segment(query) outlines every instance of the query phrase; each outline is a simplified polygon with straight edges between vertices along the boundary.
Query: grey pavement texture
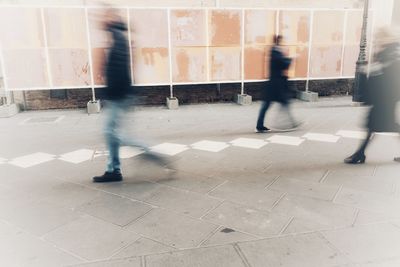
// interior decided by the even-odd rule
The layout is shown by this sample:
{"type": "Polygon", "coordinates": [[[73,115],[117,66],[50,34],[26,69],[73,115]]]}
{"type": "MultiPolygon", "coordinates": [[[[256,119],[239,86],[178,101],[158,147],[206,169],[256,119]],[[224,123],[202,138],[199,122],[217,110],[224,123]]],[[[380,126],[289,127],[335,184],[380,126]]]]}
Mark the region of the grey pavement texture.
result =
{"type": "MultiPolygon", "coordinates": [[[[145,267],[263,267],[267,266],[350,267],[400,266],[400,164],[393,161],[393,156],[400,156],[400,138],[395,135],[376,135],[367,152],[367,161],[365,165],[349,166],[341,162],[358,147],[360,139],[353,135],[363,130],[363,119],[368,108],[351,106],[350,97],[322,99],[316,103],[294,102],[293,113],[305,123],[297,131],[256,134],[254,129],[259,103],[248,106],[224,104],[181,106],[179,110],[168,110],[162,107],[139,107],[129,112],[126,124],[132,127],[131,134],[142,139],[164,156],[166,164],[160,165],[129,149],[122,153],[124,182],[108,184],[93,184],[91,178],[104,172],[107,157],[102,132],[104,114],[88,115],[82,110],[64,110],[25,112],[0,121],[0,266],[122,266],[145,267]],[[351,131],[347,136],[338,131],[351,131]]],[[[267,125],[273,125],[279,118],[279,109],[274,105],[267,117],[267,125]]]]}

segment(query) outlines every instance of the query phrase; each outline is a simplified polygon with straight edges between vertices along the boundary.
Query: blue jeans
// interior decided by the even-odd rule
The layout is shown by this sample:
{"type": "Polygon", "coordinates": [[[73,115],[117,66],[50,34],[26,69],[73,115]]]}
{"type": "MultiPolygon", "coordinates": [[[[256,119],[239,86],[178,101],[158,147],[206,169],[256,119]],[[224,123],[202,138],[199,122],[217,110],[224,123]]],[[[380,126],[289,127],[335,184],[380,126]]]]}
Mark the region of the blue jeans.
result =
{"type": "Polygon", "coordinates": [[[128,99],[123,100],[108,100],[106,103],[106,109],[105,111],[106,115],[104,133],[109,154],[108,162],[107,167],[107,172],[120,171],[121,169],[119,150],[121,145],[126,145],[138,147],[148,152],[147,146],[129,139],[125,136],[123,137],[121,133],[121,129],[124,122],[125,116],[128,112],[129,106],[132,100],[128,99]]]}

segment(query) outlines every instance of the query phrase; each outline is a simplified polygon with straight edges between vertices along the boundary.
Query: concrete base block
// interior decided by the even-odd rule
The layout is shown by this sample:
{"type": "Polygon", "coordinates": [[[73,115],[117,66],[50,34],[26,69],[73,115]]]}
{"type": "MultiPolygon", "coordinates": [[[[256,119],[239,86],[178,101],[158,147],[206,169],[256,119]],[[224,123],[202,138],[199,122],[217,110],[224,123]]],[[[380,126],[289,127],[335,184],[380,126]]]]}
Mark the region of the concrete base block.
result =
{"type": "Polygon", "coordinates": [[[167,108],[170,109],[178,109],[179,107],[179,100],[175,97],[171,97],[173,98],[168,97],[166,100],[167,104],[167,108]]]}
{"type": "Polygon", "coordinates": [[[364,105],[364,103],[360,102],[352,102],[351,106],[356,107],[360,107],[364,105]]]}
{"type": "Polygon", "coordinates": [[[101,108],[100,101],[98,100],[94,101],[89,101],[87,104],[87,110],[88,114],[93,114],[100,113],[101,108]]]}
{"type": "Polygon", "coordinates": [[[6,118],[11,117],[19,113],[20,110],[18,105],[16,104],[12,104],[8,105],[4,105],[0,106],[0,118],[6,118]]]}
{"type": "Polygon", "coordinates": [[[314,92],[307,91],[309,92],[301,91],[297,91],[297,98],[301,100],[310,102],[314,102],[318,101],[318,93],[314,92]]]}
{"type": "Polygon", "coordinates": [[[4,118],[11,117],[19,113],[20,110],[18,105],[16,104],[12,104],[8,105],[1,105],[0,108],[0,118],[4,118]]]}
{"type": "Polygon", "coordinates": [[[245,94],[238,94],[237,96],[236,94],[235,102],[240,105],[251,105],[252,103],[252,96],[245,94]]]}

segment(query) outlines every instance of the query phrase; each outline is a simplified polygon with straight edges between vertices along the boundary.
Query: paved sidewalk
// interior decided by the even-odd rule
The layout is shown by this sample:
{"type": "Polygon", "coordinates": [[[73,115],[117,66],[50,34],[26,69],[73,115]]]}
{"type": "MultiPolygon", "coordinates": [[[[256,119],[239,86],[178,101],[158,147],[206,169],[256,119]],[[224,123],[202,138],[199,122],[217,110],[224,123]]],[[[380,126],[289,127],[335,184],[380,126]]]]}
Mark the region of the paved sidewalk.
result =
{"type": "MultiPolygon", "coordinates": [[[[141,107],[128,115],[135,135],[147,141],[154,151],[163,155],[167,161],[167,166],[159,166],[145,160],[138,150],[125,147],[121,149],[124,179],[123,183],[105,184],[93,184],[90,178],[104,172],[107,154],[101,132],[103,115],[86,115],[83,110],[42,111],[21,113],[11,119],[0,119],[0,266],[90,266],[177,267],[186,266],[207,267],[324,266],[347,267],[400,266],[400,164],[392,161],[393,157],[400,154],[400,139],[397,134],[377,135],[367,152],[366,165],[351,166],[343,164],[343,159],[355,150],[364,134],[362,125],[367,107],[352,107],[349,98],[333,98],[314,103],[295,102],[293,109],[296,116],[305,122],[298,131],[257,134],[253,131],[259,105],[243,106],[224,104],[182,106],[179,110],[170,110],[160,107],[141,107]]],[[[273,107],[266,120],[273,122],[277,114],[277,107],[273,107]]]]}

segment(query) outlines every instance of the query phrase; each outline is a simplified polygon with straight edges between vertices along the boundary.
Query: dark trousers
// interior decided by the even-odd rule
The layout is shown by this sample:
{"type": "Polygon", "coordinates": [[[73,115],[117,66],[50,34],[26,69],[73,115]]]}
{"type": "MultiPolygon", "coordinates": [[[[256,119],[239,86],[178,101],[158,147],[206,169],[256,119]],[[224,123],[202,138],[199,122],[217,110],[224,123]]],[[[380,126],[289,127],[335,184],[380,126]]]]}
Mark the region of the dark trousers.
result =
{"type": "MultiPolygon", "coordinates": [[[[258,117],[256,129],[262,129],[264,126],[264,122],[266,113],[269,108],[271,104],[271,102],[270,100],[267,100],[263,101],[260,109],[258,117]]],[[[288,101],[282,101],[284,102],[279,102],[285,111],[286,112],[287,112],[289,118],[293,126],[296,124],[296,123],[292,115],[291,114],[288,101]]]]}
{"type": "Polygon", "coordinates": [[[361,144],[359,148],[356,152],[355,154],[365,155],[365,151],[372,138],[371,139],[373,132],[371,131],[369,129],[366,137],[361,144]]]}
{"type": "Polygon", "coordinates": [[[258,117],[257,124],[256,128],[259,129],[263,128],[264,126],[265,115],[269,107],[270,107],[271,101],[267,100],[269,101],[263,101],[260,109],[258,117]]]}

